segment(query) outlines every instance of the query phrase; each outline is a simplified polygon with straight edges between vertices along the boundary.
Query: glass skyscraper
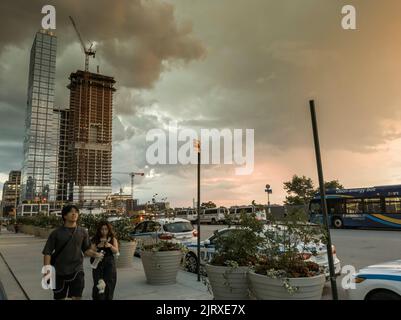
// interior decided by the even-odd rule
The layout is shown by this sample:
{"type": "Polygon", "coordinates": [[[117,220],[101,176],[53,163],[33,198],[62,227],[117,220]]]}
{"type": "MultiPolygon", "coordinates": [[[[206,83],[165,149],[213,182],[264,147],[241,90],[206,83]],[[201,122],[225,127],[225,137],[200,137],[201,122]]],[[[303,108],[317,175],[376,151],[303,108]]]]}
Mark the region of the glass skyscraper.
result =
{"type": "Polygon", "coordinates": [[[58,146],[58,120],[54,112],[55,80],[57,41],[56,35],[49,31],[39,31],[36,35],[31,51],[30,60],[27,107],[25,127],[24,150],[24,158],[22,172],[21,202],[36,201],[47,202],[56,200],[58,176],[57,172],[58,146]]]}

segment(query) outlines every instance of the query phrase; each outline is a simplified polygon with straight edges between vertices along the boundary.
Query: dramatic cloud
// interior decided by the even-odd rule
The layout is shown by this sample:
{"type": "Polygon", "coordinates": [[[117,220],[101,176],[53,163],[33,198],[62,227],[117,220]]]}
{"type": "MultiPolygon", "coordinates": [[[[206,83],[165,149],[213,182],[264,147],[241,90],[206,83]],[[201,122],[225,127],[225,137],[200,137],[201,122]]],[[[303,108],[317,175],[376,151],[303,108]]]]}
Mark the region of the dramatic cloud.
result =
{"type": "MultiPolygon", "coordinates": [[[[97,42],[97,58],[91,61],[91,71],[99,64],[101,73],[114,76],[117,81],[114,118],[113,171],[124,172],[143,169],[148,177],[137,181],[136,194],[143,202],[154,193],[165,194],[175,205],[190,205],[195,194],[196,167],[192,166],[148,166],[145,157],[147,145],[146,134],[152,128],[166,128],[170,120],[177,120],[181,127],[199,129],[204,128],[255,129],[255,172],[249,177],[235,177],[234,166],[203,166],[203,197],[225,205],[246,203],[254,200],[267,202],[262,188],[268,181],[273,187],[272,201],[280,203],[285,196],[281,184],[295,173],[316,177],[308,103],[310,97],[316,100],[326,179],[340,179],[346,186],[355,187],[367,185],[398,183],[401,175],[397,154],[401,149],[400,111],[401,55],[401,21],[398,16],[401,9],[399,0],[376,1],[329,0],[323,4],[318,0],[203,0],[115,1],[99,0],[41,1],[3,0],[0,4],[0,172],[7,173],[15,163],[21,162],[29,52],[34,33],[40,28],[42,4],[54,4],[57,9],[57,30],[58,40],[56,103],[60,106],[68,106],[68,75],[84,65],[84,56],[67,16],[73,15],[84,38],[97,42]],[[355,4],[357,11],[357,31],[346,31],[341,28],[341,7],[346,4],[355,4]]],[[[117,176],[113,183],[116,190],[121,182],[129,192],[129,176],[117,176]]]]}
{"type": "Polygon", "coordinates": [[[32,1],[15,0],[17,1],[2,1],[0,5],[2,16],[0,23],[0,46],[10,45],[21,45],[21,41],[32,38],[33,32],[40,28],[42,16],[41,11],[43,5],[50,4],[55,6],[57,14],[57,27],[56,34],[60,37],[61,49],[65,46],[66,41],[77,41],[75,33],[69,19],[70,14],[74,18],[83,38],[98,43],[98,55],[108,66],[118,71],[119,82],[124,85],[139,88],[149,88],[159,79],[162,72],[168,69],[168,65],[181,62],[187,63],[194,59],[202,58],[205,54],[205,50],[201,43],[192,34],[192,26],[187,20],[177,24],[174,14],[174,5],[161,1],[121,0],[117,1],[101,0],[82,1],[78,0],[56,1],[30,0],[32,1]]]}

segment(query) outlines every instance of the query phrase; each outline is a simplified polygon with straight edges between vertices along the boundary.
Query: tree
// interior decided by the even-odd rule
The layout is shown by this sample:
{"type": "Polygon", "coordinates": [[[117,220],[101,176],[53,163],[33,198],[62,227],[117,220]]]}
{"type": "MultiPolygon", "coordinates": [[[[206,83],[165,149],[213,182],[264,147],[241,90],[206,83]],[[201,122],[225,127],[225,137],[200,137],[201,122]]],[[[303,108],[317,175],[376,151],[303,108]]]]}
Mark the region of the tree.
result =
{"type": "MultiPolygon", "coordinates": [[[[291,181],[284,182],[284,188],[289,196],[286,196],[285,204],[290,205],[303,205],[313,198],[315,194],[319,193],[320,189],[317,186],[315,189],[312,179],[305,176],[299,177],[301,176],[294,175],[291,181]]],[[[325,190],[336,189],[344,189],[344,186],[337,180],[325,181],[325,190]]]]}
{"type": "MultiPolygon", "coordinates": [[[[326,190],[335,189],[344,189],[344,186],[337,180],[333,180],[331,181],[325,182],[325,188],[326,190]]],[[[319,189],[316,191],[319,192],[319,189]]]]}
{"type": "Polygon", "coordinates": [[[285,204],[290,205],[302,205],[306,204],[309,200],[313,198],[315,191],[314,185],[312,179],[305,176],[299,177],[301,176],[294,175],[291,181],[284,182],[284,188],[288,195],[286,197],[285,204]]]}
{"type": "Polygon", "coordinates": [[[207,201],[209,202],[205,202],[201,204],[201,207],[208,208],[215,208],[217,207],[216,204],[211,201],[207,201]]]}

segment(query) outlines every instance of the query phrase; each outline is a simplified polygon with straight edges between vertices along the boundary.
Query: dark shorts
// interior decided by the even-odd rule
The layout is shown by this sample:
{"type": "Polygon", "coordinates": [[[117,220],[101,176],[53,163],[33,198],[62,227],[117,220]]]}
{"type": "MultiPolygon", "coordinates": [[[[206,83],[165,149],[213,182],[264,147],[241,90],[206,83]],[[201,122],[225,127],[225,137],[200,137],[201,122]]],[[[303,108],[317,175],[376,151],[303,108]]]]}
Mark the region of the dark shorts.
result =
{"type": "Polygon", "coordinates": [[[84,274],[83,270],[78,272],[71,275],[63,276],[56,276],[56,289],[53,290],[55,300],[60,300],[74,297],[78,298],[82,297],[83,292],[85,283],[84,278],[84,274]]]}

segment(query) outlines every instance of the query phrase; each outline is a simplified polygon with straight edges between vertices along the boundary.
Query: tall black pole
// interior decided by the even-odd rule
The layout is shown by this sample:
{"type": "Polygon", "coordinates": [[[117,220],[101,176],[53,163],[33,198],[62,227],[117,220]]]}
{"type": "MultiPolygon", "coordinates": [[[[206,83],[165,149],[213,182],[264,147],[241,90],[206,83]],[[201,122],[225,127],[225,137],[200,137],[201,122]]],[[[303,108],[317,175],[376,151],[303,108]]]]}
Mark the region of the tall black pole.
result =
{"type": "Polygon", "coordinates": [[[323,214],[324,222],[327,234],[327,251],[329,267],[330,274],[330,278],[332,293],[333,300],[338,300],[338,296],[336,278],[333,258],[331,237],[330,233],[328,213],[327,206],[323,173],[321,157],[319,139],[315,108],[315,104],[314,100],[310,100],[310,109],[312,122],[314,141],[316,158],[317,166],[319,181],[319,185],[321,201],[321,205],[323,214]]]}
{"type": "Polygon", "coordinates": [[[197,258],[198,256],[197,263],[197,269],[198,281],[200,281],[200,262],[201,258],[200,251],[200,176],[201,154],[200,143],[199,141],[198,150],[198,160],[197,181],[197,214],[198,212],[197,221],[197,258]]]}

